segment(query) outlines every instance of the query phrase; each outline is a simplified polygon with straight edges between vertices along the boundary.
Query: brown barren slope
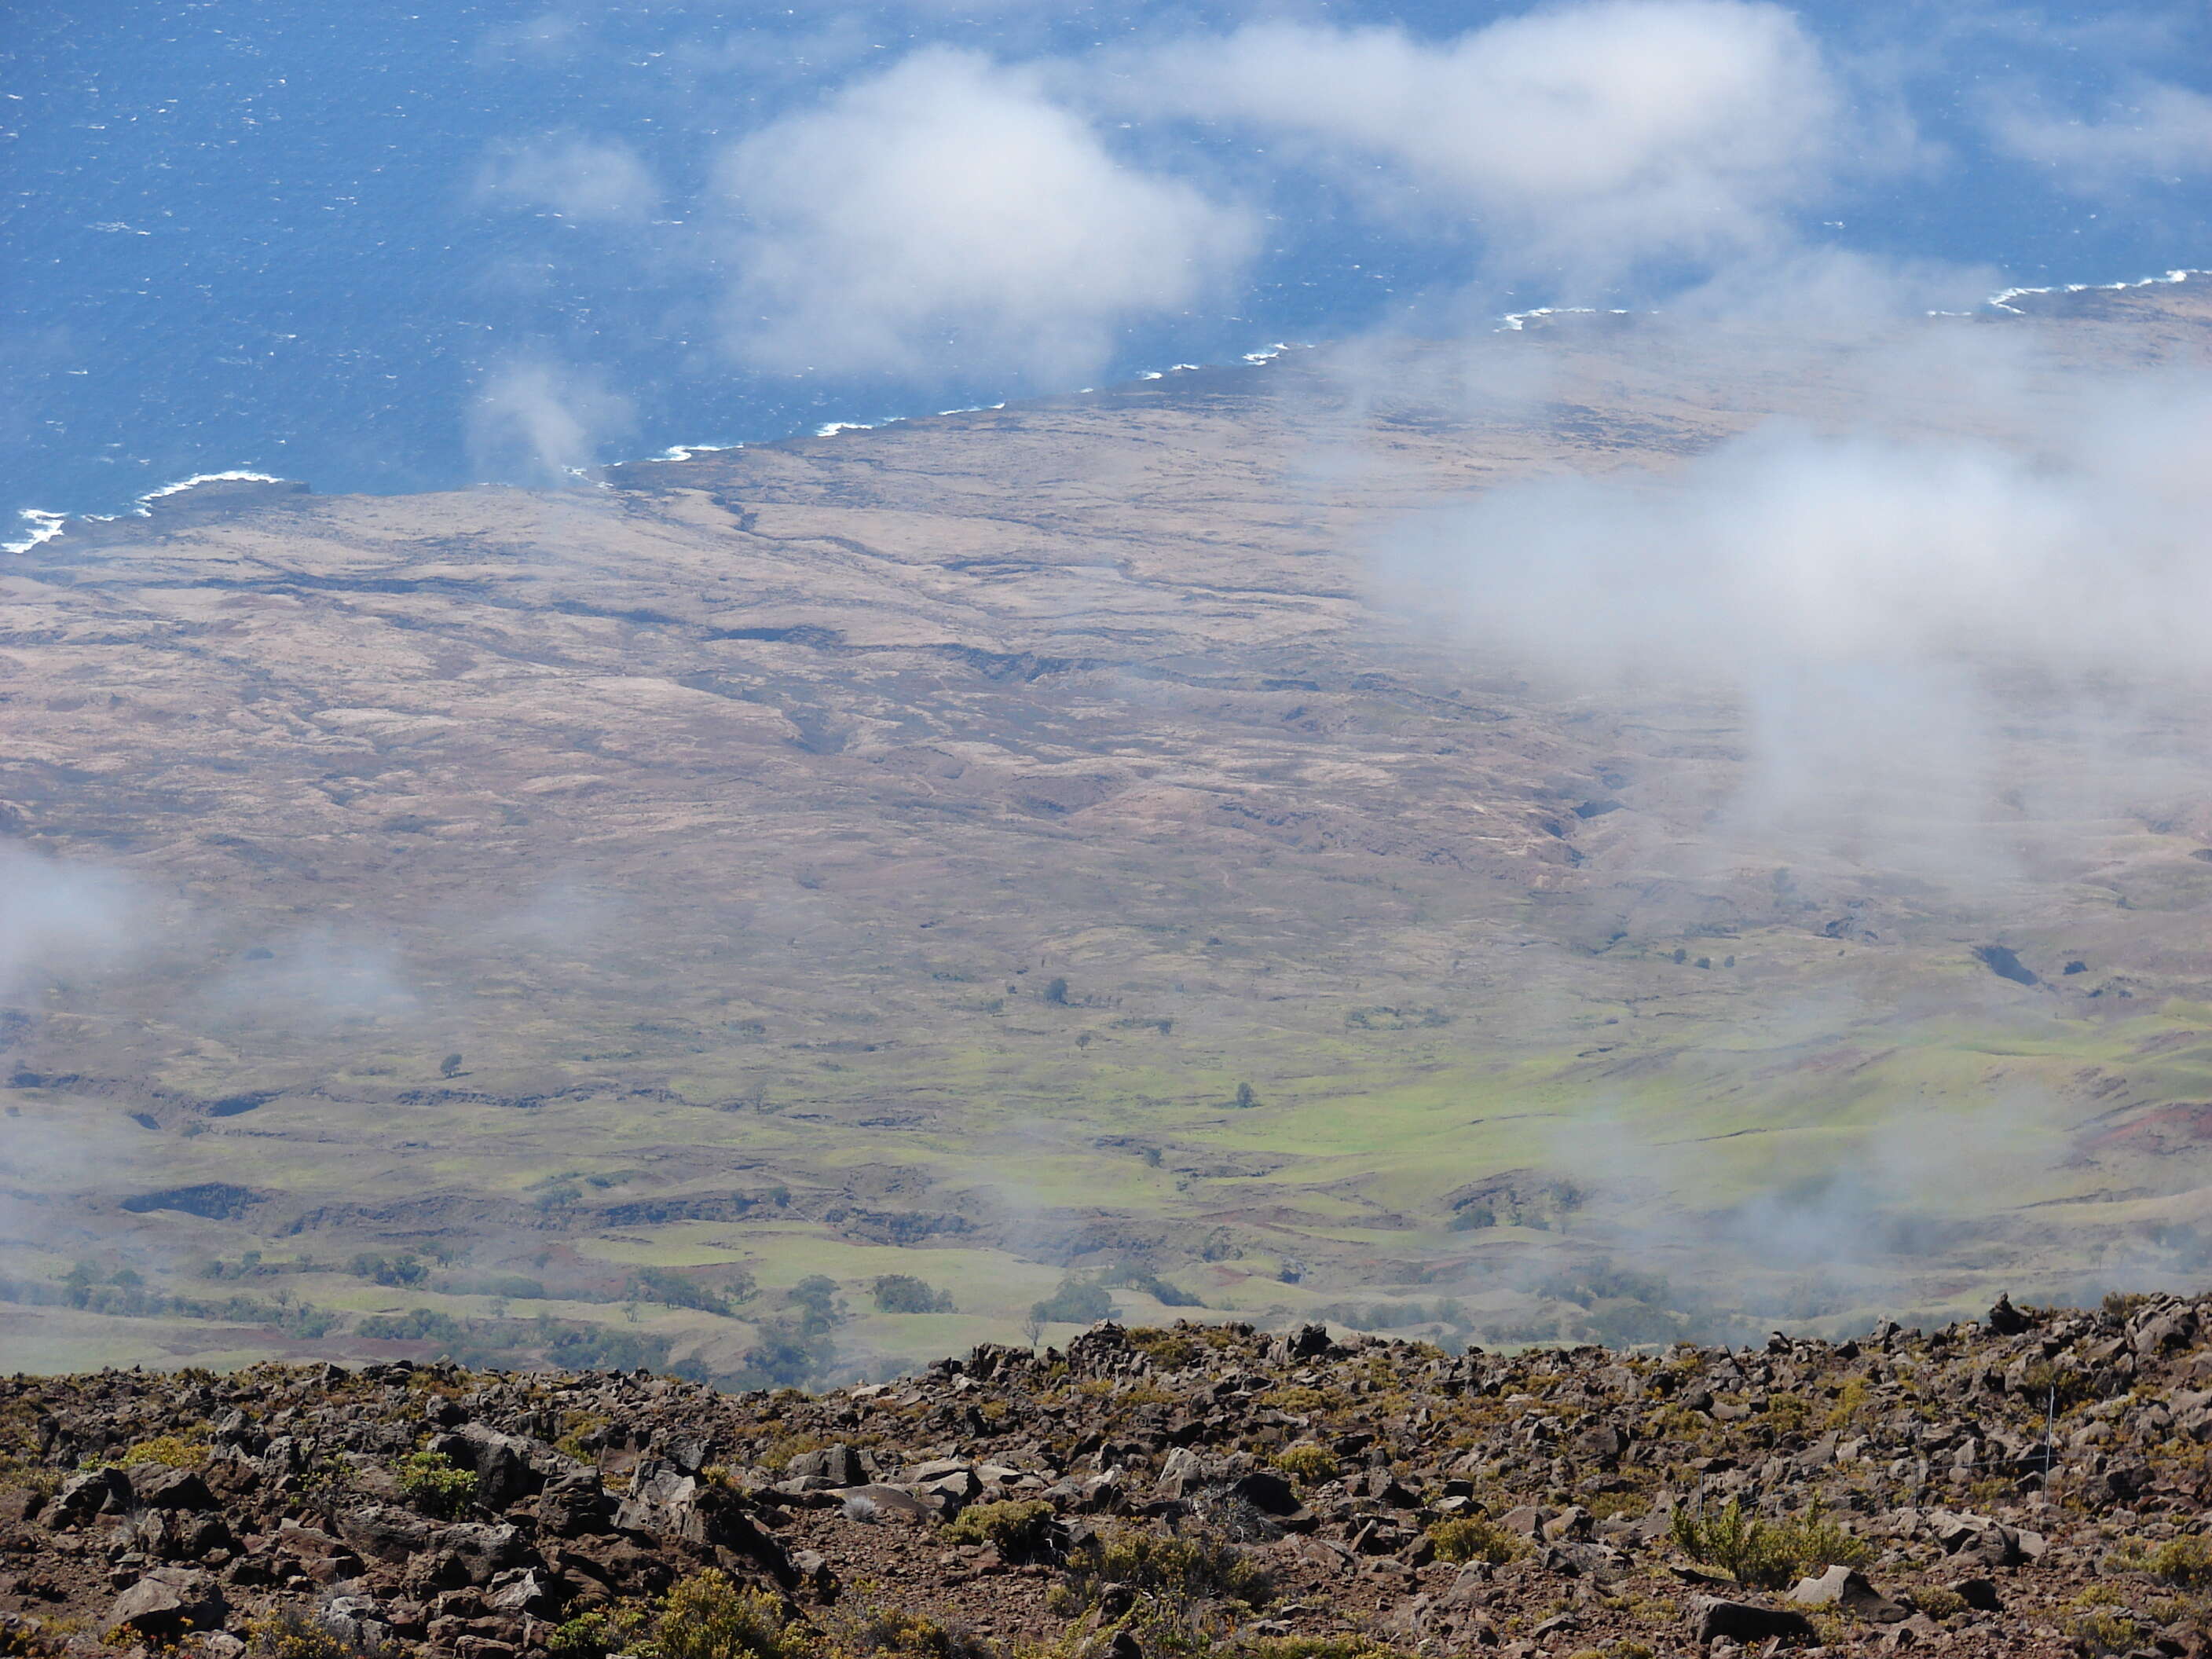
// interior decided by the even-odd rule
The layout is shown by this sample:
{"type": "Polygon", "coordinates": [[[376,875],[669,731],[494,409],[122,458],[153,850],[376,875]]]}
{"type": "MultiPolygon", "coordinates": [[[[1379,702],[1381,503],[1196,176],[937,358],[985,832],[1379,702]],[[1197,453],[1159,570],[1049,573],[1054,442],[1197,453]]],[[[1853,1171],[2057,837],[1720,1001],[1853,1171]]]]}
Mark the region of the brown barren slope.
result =
{"type": "MultiPolygon", "coordinates": [[[[2196,1267],[2207,1153],[2176,1105],[2212,1094],[2203,929],[2212,811],[2193,773],[2117,804],[2031,788],[1990,809],[2004,867],[1950,883],[1844,846],[1715,841],[1753,740],[1741,710],[1689,687],[1606,702],[1551,690],[1447,639],[1379,576],[1403,514],[1490,483],[1559,470],[1665,465],[1779,413],[1816,422],[1857,416],[1885,341],[1567,319],[1472,345],[1337,349],[1045,402],[616,470],[604,488],[363,499],[214,486],[15,556],[0,574],[0,818],[21,848],[68,861],[67,901],[117,917],[107,953],[26,969],[12,987],[0,1241],[12,1360],[28,1368],[189,1354],[422,1352],[443,1339],[363,1337],[362,1319],[427,1310],[531,1355],[526,1314],[635,1334],[730,1375],[809,1273],[845,1297],[837,1364],[867,1370],[1015,1329],[1063,1275],[1128,1267],[1113,1294],[1138,1314],[1177,1287],[1224,1311],[1534,1334],[1749,1317],[1814,1321],[2196,1267]],[[893,1272],[948,1290],[957,1314],[871,1314],[868,1286],[893,1272]],[[638,1290],[642,1268],[741,1293],[725,1317],[638,1290]],[[2039,982],[2000,978],[1974,951],[2002,940],[2039,982]],[[1575,1279],[1628,1260],[1672,1285],[1575,1279]],[[424,1260],[380,1285],[361,1255],[424,1260]],[[277,1292],[332,1316],[271,1322],[277,1292]]],[[[1995,327],[2035,341],[2025,407],[2090,368],[2202,362],[2208,303],[2197,283],[2051,301],[2016,322],[1929,321],[1931,341],[1995,327]]],[[[2033,787],[2078,768],[2064,722],[2022,686],[2002,765],[2033,787]]]]}

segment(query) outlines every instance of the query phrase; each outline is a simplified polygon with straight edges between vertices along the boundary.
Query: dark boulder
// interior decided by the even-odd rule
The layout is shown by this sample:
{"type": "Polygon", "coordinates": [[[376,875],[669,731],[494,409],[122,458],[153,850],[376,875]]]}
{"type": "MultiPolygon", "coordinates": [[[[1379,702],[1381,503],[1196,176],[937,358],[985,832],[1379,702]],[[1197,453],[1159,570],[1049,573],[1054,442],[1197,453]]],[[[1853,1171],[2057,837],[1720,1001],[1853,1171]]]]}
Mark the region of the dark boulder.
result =
{"type": "Polygon", "coordinates": [[[128,1476],[131,1499],[136,1507],[150,1510],[206,1510],[215,1509],[216,1501],[199,1474],[190,1469],[146,1464],[130,1470],[128,1476]]]}
{"type": "Polygon", "coordinates": [[[1812,1639],[1814,1629],[1803,1614],[1714,1597],[1698,1597],[1692,1605],[1696,1641],[1705,1645],[1723,1637],[1743,1644],[1778,1639],[1785,1644],[1812,1639]]]}

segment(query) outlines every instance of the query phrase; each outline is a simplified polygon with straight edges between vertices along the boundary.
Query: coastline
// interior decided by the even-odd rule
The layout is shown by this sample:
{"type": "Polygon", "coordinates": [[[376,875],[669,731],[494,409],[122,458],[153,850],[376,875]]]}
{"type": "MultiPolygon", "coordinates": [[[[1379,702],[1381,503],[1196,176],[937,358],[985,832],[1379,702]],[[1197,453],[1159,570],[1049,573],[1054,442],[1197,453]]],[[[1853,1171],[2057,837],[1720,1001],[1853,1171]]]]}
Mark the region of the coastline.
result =
{"type": "MultiPolygon", "coordinates": [[[[65,533],[71,523],[113,523],[125,517],[152,517],[155,503],[214,483],[283,483],[292,480],[242,467],[191,475],[142,493],[120,512],[67,514],[34,507],[19,508],[18,518],[30,526],[27,534],[0,544],[0,556],[21,555],[65,533]]],[[[909,415],[885,415],[869,420],[833,420],[773,438],[672,443],[651,454],[626,458],[591,470],[602,477],[621,467],[689,460],[696,455],[832,437],[848,431],[867,431],[915,420],[1004,410],[1011,399],[909,415]]],[[[1990,295],[1973,311],[1928,313],[1931,316],[1972,317],[1987,312],[2015,318],[2028,314],[2013,301],[2039,296],[2124,291],[2212,276],[2212,268],[2184,267],[2147,276],[2109,282],[2008,286],[1990,295]]],[[[1315,349],[1311,343],[1279,342],[1218,364],[1173,363],[1165,369],[1139,370],[1127,380],[1046,395],[1042,398],[1082,396],[1165,379],[1170,374],[1248,365],[1262,368],[1291,350],[1315,349]]],[[[1555,317],[1635,314],[1626,307],[1545,306],[1498,316],[1494,332],[1525,332],[1528,324],[1555,317]]]]}

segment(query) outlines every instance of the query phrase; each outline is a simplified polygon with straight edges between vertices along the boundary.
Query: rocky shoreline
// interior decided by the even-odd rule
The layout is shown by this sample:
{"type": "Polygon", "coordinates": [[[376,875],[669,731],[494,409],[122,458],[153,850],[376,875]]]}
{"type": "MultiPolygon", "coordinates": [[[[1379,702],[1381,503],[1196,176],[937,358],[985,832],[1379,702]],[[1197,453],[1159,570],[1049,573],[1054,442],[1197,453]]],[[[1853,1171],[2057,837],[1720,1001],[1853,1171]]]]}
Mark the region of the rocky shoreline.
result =
{"type": "Polygon", "coordinates": [[[1092,1328],[1060,1352],[986,1346],[907,1380],[829,1393],[726,1394],[646,1373],[524,1374],[400,1364],[15,1378],[0,1385],[0,1652],[56,1655],[137,1650],[288,1659],[415,1653],[475,1659],[908,1655],[1239,1653],[1285,1659],[1403,1652],[1633,1656],[1786,1649],[2001,1655],[2205,1653],[2211,1582],[2212,1298],[2116,1298],[2093,1312],[1995,1307],[1987,1320],[1833,1345],[1775,1337],[1763,1348],[1445,1353],[1428,1345],[1229,1325],[1092,1328]]]}

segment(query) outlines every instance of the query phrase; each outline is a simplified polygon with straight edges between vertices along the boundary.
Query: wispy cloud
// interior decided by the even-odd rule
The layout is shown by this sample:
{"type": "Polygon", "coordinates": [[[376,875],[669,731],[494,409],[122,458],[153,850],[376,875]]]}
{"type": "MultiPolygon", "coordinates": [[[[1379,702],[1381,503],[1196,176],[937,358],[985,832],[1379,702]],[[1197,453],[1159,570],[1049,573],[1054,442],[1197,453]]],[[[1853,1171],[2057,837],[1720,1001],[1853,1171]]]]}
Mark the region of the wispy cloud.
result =
{"type": "Polygon", "coordinates": [[[2063,187],[2082,194],[2102,195],[2147,183],[2172,183],[2212,174],[2212,97],[2178,84],[2142,79],[2090,112],[2055,105],[2048,99],[2020,91],[1991,98],[1982,106],[1994,141],[2001,153],[2046,167],[2063,187]]]}
{"type": "Polygon", "coordinates": [[[35,995],[40,975],[112,962],[136,944],[143,921],[143,897],[125,877],[102,867],[40,854],[0,842],[0,1000],[35,995]]]}
{"type": "Polygon", "coordinates": [[[468,411],[468,441],[471,461],[480,478],[526,484],[555,487],[573,481],[600,459],[605,446],[634,429],[635,405],[591,371],[542,361],[508,363],[493,371],[482,384],[468,411]]]}
{"type": "Polygon", "coordinates": [[[475,198],[482,204],[548,209],[570,218],[588,221],[641,221],[654,210],[661,191],[648,167],[631,146],[618,141],[574,135],[539,143],[507,143],[497,147],[485,158],[475,182],[475,198]]]}

